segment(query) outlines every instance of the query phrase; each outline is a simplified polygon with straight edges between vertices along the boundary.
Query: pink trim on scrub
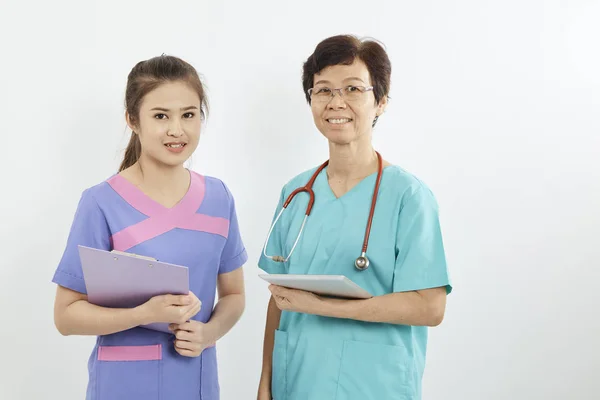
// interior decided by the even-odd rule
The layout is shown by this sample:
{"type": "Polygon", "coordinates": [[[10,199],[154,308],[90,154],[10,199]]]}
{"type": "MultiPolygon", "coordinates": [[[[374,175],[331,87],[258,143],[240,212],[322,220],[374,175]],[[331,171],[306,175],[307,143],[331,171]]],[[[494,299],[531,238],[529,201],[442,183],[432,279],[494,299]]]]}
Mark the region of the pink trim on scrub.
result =
{"type": "Polygon", "coordinates": [[[171,208],[167,208],[154,201],[134,185],[118,174],[113,176],[107,181],[114,190],[128,203],[148,218],[134,225],[128,227],[112,235],[111,239],[114,250],[125,251],[140,243],[151,239],[176,228],[198,231],[221,235],[227,239],[229,227],[229,219],[196,213],[203,201],[205,192],[205,181],[202,175],[190,172],[190,187],[180,202],[171,208]]]}
{"type": "Polygon", "coordinates": [[[161,343],[156,345],[140,346],[99,346],[98,351],[98,361],[143,361],[162,360],[162,347],[161,343]]]}

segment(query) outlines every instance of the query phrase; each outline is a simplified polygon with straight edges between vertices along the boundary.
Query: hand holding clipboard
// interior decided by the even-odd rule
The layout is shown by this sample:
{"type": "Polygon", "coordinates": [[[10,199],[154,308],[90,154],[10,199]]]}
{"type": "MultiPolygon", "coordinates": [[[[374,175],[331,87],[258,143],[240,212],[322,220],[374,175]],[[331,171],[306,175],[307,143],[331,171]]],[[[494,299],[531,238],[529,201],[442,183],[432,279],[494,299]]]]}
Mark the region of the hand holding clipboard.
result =
{"type": "Polygon", "coordinates": [[[79,246],[79,253],[89,302],[99,306],[117,308],[133,308],[141,306],[145,323],[143,327],[169,333],[169,324],[185,322],[198,313],[201,306],[197,297],[189,291],[189,272],[187,267],[161,262],[149,257],[120,252],[101,250],[83,246],[79,246]]]}

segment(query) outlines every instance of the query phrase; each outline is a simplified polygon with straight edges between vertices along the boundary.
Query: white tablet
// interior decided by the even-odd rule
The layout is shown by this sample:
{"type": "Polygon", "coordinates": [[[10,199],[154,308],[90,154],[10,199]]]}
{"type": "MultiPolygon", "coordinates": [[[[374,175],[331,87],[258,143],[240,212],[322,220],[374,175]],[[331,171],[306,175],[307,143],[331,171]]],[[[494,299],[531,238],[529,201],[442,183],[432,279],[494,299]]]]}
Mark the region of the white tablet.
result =
{"type": "Polygon", "coordinates": [[[312,292],[316,294],[334,297],[360,299],[365,299],[373,297],[370,293],[343,275],[331,275],[277,274],[259,274],[259,277],[270,283],[289,288],[298,289],[312,292]]]}

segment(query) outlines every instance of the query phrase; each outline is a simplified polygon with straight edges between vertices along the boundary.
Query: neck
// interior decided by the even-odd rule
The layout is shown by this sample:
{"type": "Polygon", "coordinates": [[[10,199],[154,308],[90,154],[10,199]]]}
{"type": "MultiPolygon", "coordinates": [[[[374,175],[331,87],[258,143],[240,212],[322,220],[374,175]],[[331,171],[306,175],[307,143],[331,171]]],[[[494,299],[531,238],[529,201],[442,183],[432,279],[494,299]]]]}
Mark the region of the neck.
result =
{"type": "Polygon", "coordinates": [[[360,179],[378,170],[378,161],[376,153],[369,141],[368,145],[357,145],[353,143],[345,145],[338,145],[330,142],[330,157],[327,171],[329,178],[333,178],[339,180],[360,179]]]}
{"type": "Polygon", "coordinates": [[[177,193],[184,184],[186,187],[189,182],[189,173],[182,165],[172,166],[157,163],[142,156],[134,166],[137,184],[148,190],[153,192],[172,193],[177,193]]]}

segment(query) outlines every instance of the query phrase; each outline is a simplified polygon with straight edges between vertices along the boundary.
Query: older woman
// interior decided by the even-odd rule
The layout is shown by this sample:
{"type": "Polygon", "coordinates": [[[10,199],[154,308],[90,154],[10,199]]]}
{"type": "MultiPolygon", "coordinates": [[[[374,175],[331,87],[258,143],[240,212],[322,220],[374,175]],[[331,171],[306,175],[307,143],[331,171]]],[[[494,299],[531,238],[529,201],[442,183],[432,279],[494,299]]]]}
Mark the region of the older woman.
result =
{"type": "Polygon", "coordinates": [[[344,275],[372,294],[369,299],[346,299],[325,297],[309,292],[272,285],[265,332],[262,376],[258,392],[258,399],[293,400],[347,400],[420,399],[422,374],[424,370],[428,327],[440,324],[444,315],[447,295],[451,290],[438,215],[438,206],[433,194],[424,183],[405,170],[384,160],[372,145],[372,133],[378,119],[385,112],[390,84],[391,65],[385,50],[375,41],[363,41],[351,36],[335,36],[322,41],[304,64],[303,86],[317,128],[329,143],[329,161],[293,177],[283,188],[272,228],[259,263],[260,268],[271,274],[311,274],[344,275]],[[310,215],[305,219],[310,197],[306,191],[289,196],[310,181],[314,192],[314,202],[310,215]]]}

